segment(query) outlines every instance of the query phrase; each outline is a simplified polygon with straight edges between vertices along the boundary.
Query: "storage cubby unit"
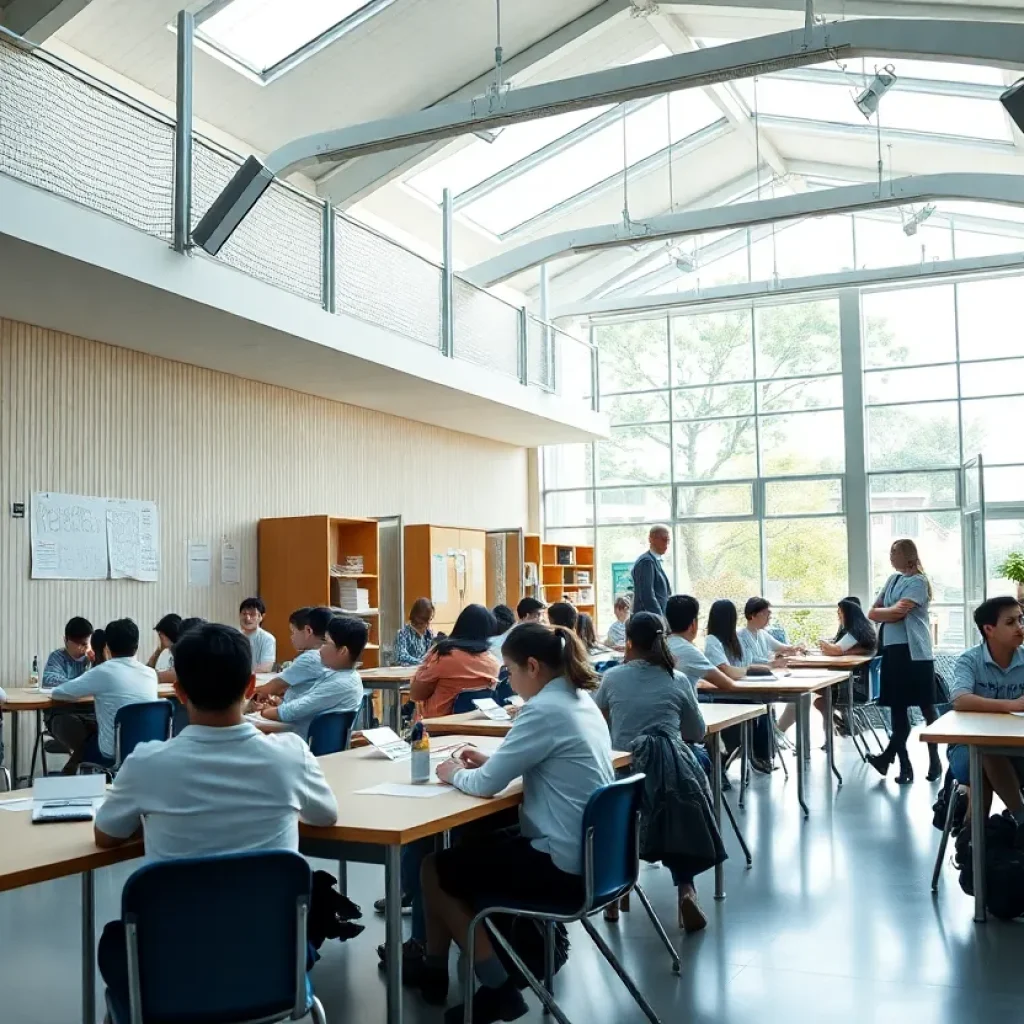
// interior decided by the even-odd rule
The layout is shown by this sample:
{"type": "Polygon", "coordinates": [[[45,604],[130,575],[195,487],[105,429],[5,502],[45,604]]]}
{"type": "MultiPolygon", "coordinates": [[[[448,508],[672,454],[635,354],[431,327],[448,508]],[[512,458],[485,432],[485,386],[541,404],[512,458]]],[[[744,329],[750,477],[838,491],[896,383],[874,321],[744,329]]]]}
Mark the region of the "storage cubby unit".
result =
{"type": "Polygon", "coordinates": [[[542,598],[548,604],[568,599],[581,611],[593,615],[596,607],[596,591],[594,546],[545,543],[540,545],[542,598]]]}
{"type": "Polygon", "coordinates": [[[326,605],[344,614],[360,617],[368,623],[369,639],[361,660],[362,668],[378,667],[379,661],[379,549],[377,520],[324,516],[261,519],[258,525],[259,591],[267,607],[263,626],[276,637],[279,661],[289,660],[294,656],[291,647],[287,618],[298,607],[326,605]]]}

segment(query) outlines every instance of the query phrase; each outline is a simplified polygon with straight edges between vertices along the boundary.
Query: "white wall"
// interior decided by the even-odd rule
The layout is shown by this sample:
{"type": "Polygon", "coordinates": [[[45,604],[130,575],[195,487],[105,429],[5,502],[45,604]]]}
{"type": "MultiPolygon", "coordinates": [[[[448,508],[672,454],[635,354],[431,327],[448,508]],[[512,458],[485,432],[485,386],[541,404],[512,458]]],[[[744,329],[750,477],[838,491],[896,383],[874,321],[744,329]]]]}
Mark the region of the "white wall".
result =
{"type": "Polygon", "coordinates": [[[484,528],[528,525],[527,450],[0,318],[0,686],[24,685],[33,653],[45,654],[60,643],[63,624],[72,614],[85,614],[96,626],[124,614],[136,619],[146,635],[159,616],[169,611],[233,623],[240,598],[257,590],[256,523],[261,517],[310,514],[405,516],[405,521],[484,528]],[[156,500],[160,509],[163,568],[158,584],[123,581],[31,581],[28,519],[11,519],[10,502],[29,501],[34,490],[156,500]],[[186,587],[186,541],[204,538],[216,548],[224,537],[239,542],[242,554],[242,585],[219,585],[219,557],[214,560],[214,585],[193,591],[186,587]]]}

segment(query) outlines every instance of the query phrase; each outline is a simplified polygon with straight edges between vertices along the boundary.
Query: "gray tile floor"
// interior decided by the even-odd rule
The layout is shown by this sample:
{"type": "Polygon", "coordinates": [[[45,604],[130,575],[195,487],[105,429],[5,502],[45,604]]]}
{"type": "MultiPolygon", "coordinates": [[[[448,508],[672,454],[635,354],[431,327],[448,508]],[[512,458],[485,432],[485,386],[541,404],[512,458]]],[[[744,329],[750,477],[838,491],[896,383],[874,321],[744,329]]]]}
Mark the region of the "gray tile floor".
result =
{"type": "MultiPolygon", "coordinates": [[[[924,782],[925,753],[919,742],[911,748],[920,777],[913,786],[900,789],[857,761],[848,740],[839,742],[839,760],[847,782],[835,795],[828,786],[823,753],[814,750],[809,789],[812,815],[806,823],[798,817],[795,778],[755,776],[746,811],[739,813],[754,853],[754,867],[747,870],[730,831],[726,901],[715,903],[710,872],[699,879],[700,896],[712,922],[705,933],[685,939],[674,927],[674,895],[667,870],[644,867],[642,881],[682,951],[683,969],[678,979],[638,905],[615,926],[598,922],[666,1024],[685,1020],[689,1024],[825,1024],[831,1022],[962,1024],[1017,1019],[1024,1001],[1024,927],[1014,924],[973,925],[971,901],[959,890],[953,868],[946,866],[937,898],[930,893],[931,867],[939,836],[930,824],[934,786],[924,782]]],[[[6,1024],[76,1024],[79,1019],[78,887],[76,878],[0,894],[0,1020],[6,1024]]],[[[352,865],[349,890],[368,913],[368,930],[356,941],[327,948],[313,978],[331,1023],[384,1021],[384,989],[376,967],[375,945],[383,939],[383,926],[370,907],[383,888],[381,869],[352,865]]],[[[586,1024],[621,1024],[644,1019],[583,933],[574,928],[572,955],[555,988],[569,1019],[586,1024]]],[[[113,917],[127,865],[97,875],[98,921],[113,917]]],[[[409,994],[405,1005],[408,1024],[428,1024],[441,1016],[409,994]]],[[[531,996],[530,1024],[544,1020],[531,996]]]]}

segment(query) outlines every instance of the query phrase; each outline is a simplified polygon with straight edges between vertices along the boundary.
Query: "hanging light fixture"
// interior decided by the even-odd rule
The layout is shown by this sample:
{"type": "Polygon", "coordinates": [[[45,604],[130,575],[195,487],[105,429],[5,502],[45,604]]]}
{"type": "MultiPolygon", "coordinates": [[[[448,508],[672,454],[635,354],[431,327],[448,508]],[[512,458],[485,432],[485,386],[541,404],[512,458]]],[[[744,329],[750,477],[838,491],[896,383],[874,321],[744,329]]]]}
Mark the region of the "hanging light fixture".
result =
{"type": "Polygon", "coordinates": [[[869,119],[877,112],[880,100],[897,81],[894,66],[890,63],[881,69],[877,69],[873,80],[863,91],[854,98],[854,103],[864,116],[869,119]]]}
{"type": "MultiPolygon", "coordinates": [[[[903,221],[903,231],[908,237],[916,235],[918,226],[928,219],[936,210],[935,204],[926,204],[912,213],[911,216],[903,221]]],[[[901,219],[903,214],[901,208],[901,219]]]]}

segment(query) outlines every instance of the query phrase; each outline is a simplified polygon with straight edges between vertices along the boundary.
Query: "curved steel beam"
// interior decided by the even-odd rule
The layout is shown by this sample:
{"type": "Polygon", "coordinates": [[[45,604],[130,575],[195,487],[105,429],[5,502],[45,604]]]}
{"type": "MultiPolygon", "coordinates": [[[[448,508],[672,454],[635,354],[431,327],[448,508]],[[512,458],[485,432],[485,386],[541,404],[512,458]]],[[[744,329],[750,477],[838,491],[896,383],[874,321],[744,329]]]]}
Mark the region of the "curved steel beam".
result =
{"type": "Polygon", "coordinates": [[[935,200],[966,200],[1024,206],[1024,176],[982,173],[943,173],[904,177],[885,183],[881,190],[877,183],[831,188],[784,197],[683,212],[631,223],[603,225],[563,232],[530,242],[470,268],[462,276],[478,286],[488,287],[542,263],[573,254],[728,229],[834,213],[842,213],[935,200]]]}

